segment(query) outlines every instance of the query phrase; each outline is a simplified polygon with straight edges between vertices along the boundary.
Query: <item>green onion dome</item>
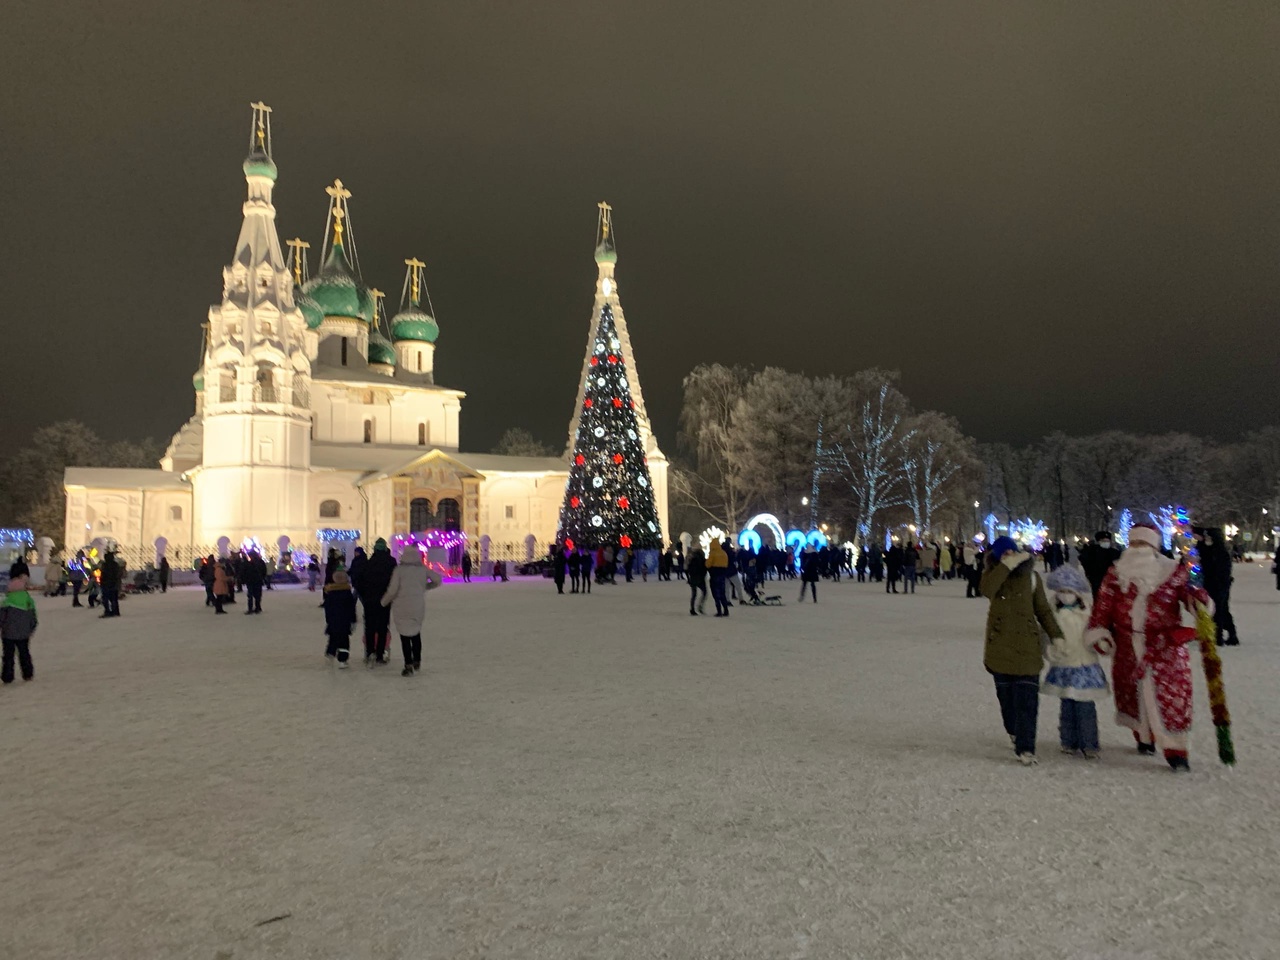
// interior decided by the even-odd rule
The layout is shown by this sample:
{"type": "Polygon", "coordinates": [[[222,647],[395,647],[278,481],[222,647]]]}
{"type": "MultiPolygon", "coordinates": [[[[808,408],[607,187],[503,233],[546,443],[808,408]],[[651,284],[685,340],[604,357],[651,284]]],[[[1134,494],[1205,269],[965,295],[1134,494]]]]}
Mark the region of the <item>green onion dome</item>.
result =
{"type": "Polygon", "coordinates": [[[340,243],[335,243],[326,262],[317,275],[303,285],[303,292],[313,300],[325,317],[357,319],[372,323],[374,308],[373,299],[366,288],[359,283],[340,243]]]}
{"type": "Polygon", "coordinates": [[[294,287],[294,299],[295,305],[302,314],[308,330],[316,330],[324,320],[324,313],[317,302],[299,286],[294,287]]]}
{"type": "Polygon", "coordinates": [[[617,255],[615,250],[611,241],[605,241],[596,248],[595,255],[595,259],[597,263],[617,263],[617,255]]]}
{"type": "Polygon", "coordinates": [[[434,343],[438,337],[439,331],[436,321],[416,304],[411,304],[392,318],[391,327],[393,339],[397,341],[407,340],[434,343]]]}
{"type": "Polygon", "coordinates": [[[274,182],[277,178],[277,168],[271,158],[264,153],[254,151],[244,162],[242,168],[246,177],[251,176],[264,176],[274,182]]]}
{"type": "Polygon", "coordinates": [[[202,371],[197,371],[192,378],[192,383],[193,387],[196,392],[202,392],[204,389],[204,380],[202,371]]]}
{"type": "Polygon", "coordinates": [[[370,335],[368,346],[368,363],[394,366],[396,362],[396,355],[394,347],[379,331],[373,330],[370,335]]]}

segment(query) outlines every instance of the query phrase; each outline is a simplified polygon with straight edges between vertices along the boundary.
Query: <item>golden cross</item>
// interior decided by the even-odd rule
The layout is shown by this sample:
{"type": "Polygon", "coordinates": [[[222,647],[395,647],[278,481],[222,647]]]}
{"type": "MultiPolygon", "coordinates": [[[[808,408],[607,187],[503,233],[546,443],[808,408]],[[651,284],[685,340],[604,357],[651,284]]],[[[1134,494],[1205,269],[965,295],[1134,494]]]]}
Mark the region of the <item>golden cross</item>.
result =
{"type": "Polygon", "coordinates": [[[264,113],[268,113],[272,112],[272,109],[262,101],[251,103],[251,108],[264,113]]]}
{"type": "Polygon", "coordinates": [[[417,306],[420,296],[420,270],[425,267],[425,263],[416,258],[409,258],[404,261],[406,265],[410,267],[411,289],[411,301],[417,306]]]}
{"type": "Polygon", "coordinates": [[[341,244],[343,229],[342,220],[345,214],[342,208],[339,206],[333,210],[334,224],[334,244],[341,244]]]}
{"type": "Polygon", "coordinates": [[[339,201],[349,199],[353,194],[345,188],[340,179],[335,179],[334,184],[325,188],[325,192],[332,198],[339,201]]]}
{"type": "Polygon", "coordinates": [[[301,286],[302,278],[303,250],[309,249],[310,243],[296,237],[285,242],[291,248],[294,264],[295,283],[301,286]]]}
{"type": "Polygon", "coordinates": [[[610,231],[611,219],[611,206],[606,202],[602,201],[597,204],[601,212],[602,226],[602,240],[608,239],[610,231]]]}

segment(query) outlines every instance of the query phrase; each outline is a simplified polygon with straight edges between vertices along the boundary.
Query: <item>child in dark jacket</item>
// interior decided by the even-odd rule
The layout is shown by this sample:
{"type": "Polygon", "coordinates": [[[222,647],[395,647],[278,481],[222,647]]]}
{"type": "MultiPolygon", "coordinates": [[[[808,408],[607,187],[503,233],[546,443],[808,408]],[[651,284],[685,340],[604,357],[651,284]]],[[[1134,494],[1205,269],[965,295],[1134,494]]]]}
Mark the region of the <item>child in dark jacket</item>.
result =
{"type": "Polygon", "coordinates": [[[357,619],[356,603],[347,573],[339,569],[334,571],[331,582],[325,585],[323,602],[328,640],[325,655],[327,659],[336,659],[340,668],[347,668],[349,657],[349,639],[357,619]]]}
{"type": "Polygon", "coordinates": [[[14,661],[16,656],[25,682],[34,679],[34,669],[28,643],[39,625],[34,601],[27,589],[27,576],[21,574],[11,578],[8,592],[0,609],[0,640],[3,646],[3,655],[0,679],[5,685],[14,681],[14,661]]]}

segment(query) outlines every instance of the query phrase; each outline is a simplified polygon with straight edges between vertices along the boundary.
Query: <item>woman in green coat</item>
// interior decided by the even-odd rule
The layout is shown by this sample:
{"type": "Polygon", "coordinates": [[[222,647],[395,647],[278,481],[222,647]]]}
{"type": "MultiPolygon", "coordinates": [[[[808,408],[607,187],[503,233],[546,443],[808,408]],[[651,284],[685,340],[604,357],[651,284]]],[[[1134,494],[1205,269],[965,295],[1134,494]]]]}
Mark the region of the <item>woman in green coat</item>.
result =
{"type": "Polygon", "coordinates": [[[994,541],[986,554],[986,568],[981,578],[980,591],[990,601],[984,651],[984,666],[993,676],[1005,730],[1013,742],[1017,759],[1025,765],[1034,765],[1040,672],[1043,665],[1041,629],[1052,638],[1062,638],[1062,632],[1054,617],[1040,577],[1035,571],[1035,557],[1022,551],[1010,537],[1001,537],[994,541]]]}

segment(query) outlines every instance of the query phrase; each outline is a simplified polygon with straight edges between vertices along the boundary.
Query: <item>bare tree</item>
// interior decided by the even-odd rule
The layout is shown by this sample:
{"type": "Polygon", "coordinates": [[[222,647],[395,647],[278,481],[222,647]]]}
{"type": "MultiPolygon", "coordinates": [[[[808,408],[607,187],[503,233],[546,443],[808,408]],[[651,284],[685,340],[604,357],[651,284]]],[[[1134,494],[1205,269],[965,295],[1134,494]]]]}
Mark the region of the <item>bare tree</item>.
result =
{"type": "Polygon", "coordinates": [[[693,460],[693,470],[673,471],[672,494],[727,529],[735,531],[744,508],[744,492],[741,465],[742,444],[735,434],[735,416],[743,403],[750,372],[742,367],[728,367],[718,364],[703,365],[695,368],[683,381],[684,400],[680,420],[680,442],[693,460]]]}
{"type": "Polygon", "coordinates": [[[908,502],[918,529],[922,532],[931,531],[939,511],[951,506],[959,486],[958,481],[963,471],[972,466],[976,459],[973,441],[964,435],[955,419],[935,411],[924,411],[906,422],[907,440],[904,445],[904,467],[908,502]]]}
{"type": "Polygon", "coordinates": [[[838,422],[831,424],[825,435],[825,448],[832,469],[848,489],[855,529],[862,538],[870,534],[880,514],[886,510],[906,503],[908,494],[904,464],[908,447],[914,437],[914,430],[908,423],[910,412],[907,400],[896,386],[899,373],[872,369],[857,373],[849,382],[850,400],[838,422]]]}
{"type": "Polygon", "coordinates": [[[505,431],[491,452],[495,454],[514,456],[537,457],[549,457],[556,456],[556,451],[549,446],[536,439],[529,430],[517,427],[512,427],[505,431]]]}

